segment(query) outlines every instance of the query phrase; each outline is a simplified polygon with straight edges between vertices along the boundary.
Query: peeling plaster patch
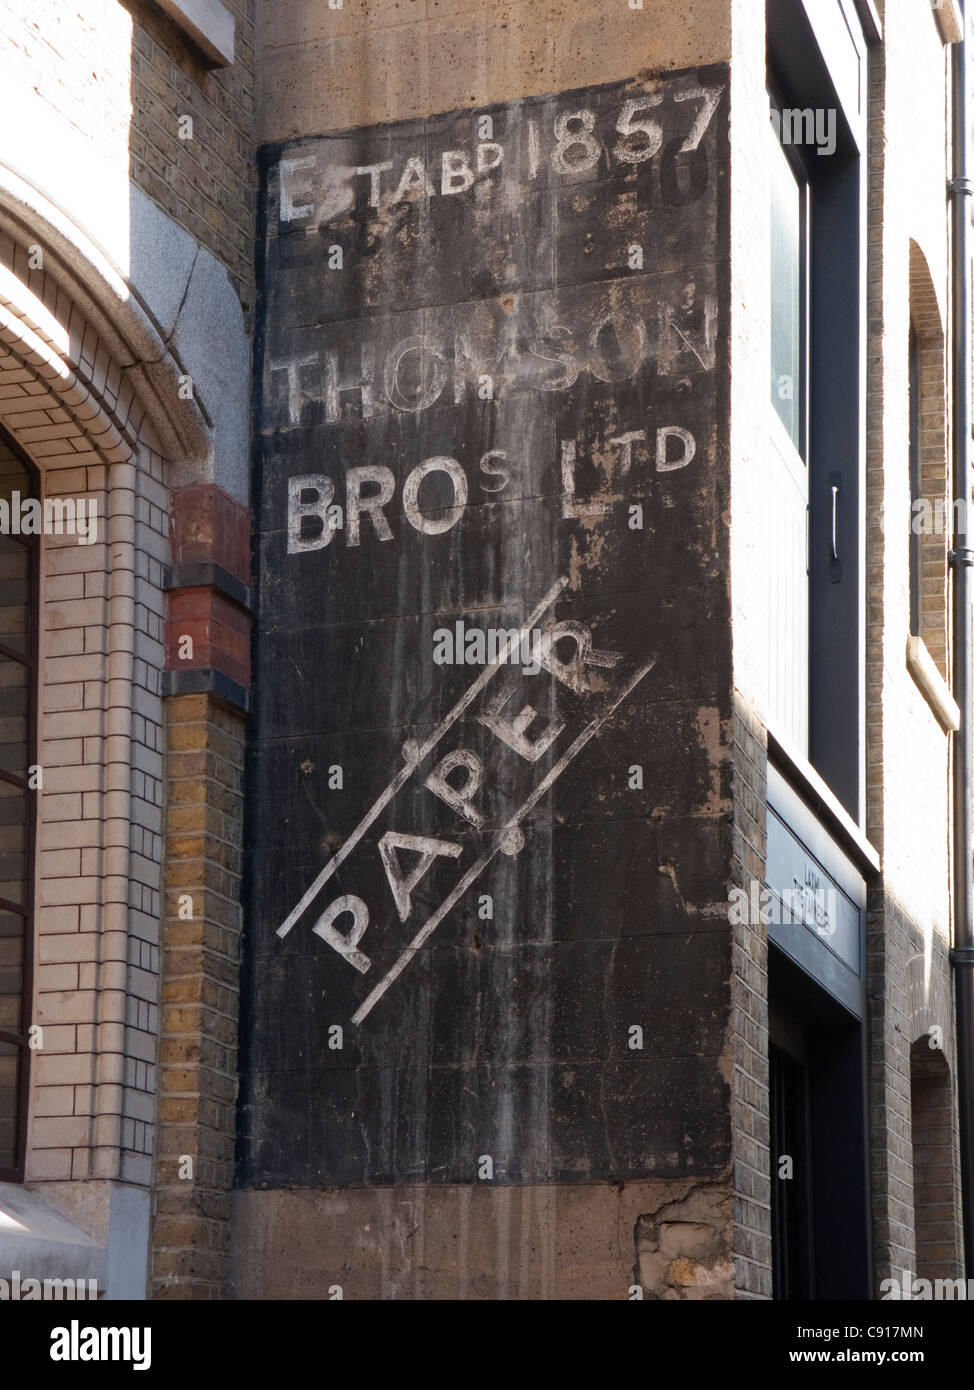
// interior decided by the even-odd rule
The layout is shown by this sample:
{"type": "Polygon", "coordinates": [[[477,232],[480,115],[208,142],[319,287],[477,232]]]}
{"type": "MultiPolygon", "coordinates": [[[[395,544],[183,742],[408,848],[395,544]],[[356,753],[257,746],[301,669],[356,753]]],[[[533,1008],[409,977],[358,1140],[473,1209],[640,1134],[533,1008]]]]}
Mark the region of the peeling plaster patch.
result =
{"type": "Polygon", "coordinates": [[[716,814],[723,810],[730,810],[730,806],[723,794],[721,785],[724,768],[730,761],[731,749],[726,722],[722,721],[718,710],[712,707],[703,707],[699,711],[695,722],[699,733],[700,746],[705,750],[711,771],[711,792],[699,809],[706,812],[716,814]]]}
{"type": "Polygon", "coordinates": [[[655,1212],[639,1216],[634,1231],[638,1277],[647,1299],[669,1301],[693,1301],[731,1298],[733,1294],[734,1266],[729,1242],[731,1197],[726,1188],[713,1185],[697,1185],[682,1200],[667,1202],[655,1212]]]}

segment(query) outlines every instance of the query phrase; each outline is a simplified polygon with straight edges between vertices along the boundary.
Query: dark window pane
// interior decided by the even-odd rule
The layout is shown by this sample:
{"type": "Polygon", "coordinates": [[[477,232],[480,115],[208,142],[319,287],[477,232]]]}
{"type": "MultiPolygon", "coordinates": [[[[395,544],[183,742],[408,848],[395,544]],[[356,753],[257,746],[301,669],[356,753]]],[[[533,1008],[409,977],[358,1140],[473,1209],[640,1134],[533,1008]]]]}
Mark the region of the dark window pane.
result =
{"type": "Polygon", "coordinates": [[[20,1058],[20,1048],[0,1040],[0,1167],[15,1167],[17,1153],[18,1085],[20,1058]]]}
{"type": "Polygon", "coordinates": [[[0,897],[17,904],[24,904],[26,897],[27,853],[28,793],[0,780],[0,897]]]}
{"type": "Polygon", "coordinates": [[[29,629],[29,587],[31,552],[19,539],[8,535],[0,534],[0,643],[26,655],[29,629]]]}
{"type": "MultiPolygon", "coordinates": [[[[39,538],[16,534],[12,518],[20,519],[22,501],[41,497],[38,477],[0,431],[0,648],[23,655],[23,662],[0,652],[0,771],[25,779],[36,758],[31,717],[36,697],[35,666],[37,636],[36,615],[33,611],[39,538]]],[[[12,1170],[18,1178],[26,1116],[22,1111],[20,1090],[28,1075],[30,1052],[9,1039],[20,1035],[31,996],[29,933],[34,925],[28,910],[32,877],[30,829],[34,794],[0,778],[0,897],[25,909],[22,914],[0,908],[0,1169],[12,1170]]]]}
{"type": "Polygon", "coordinates": [[[0,938],[0,1030],[19,1033],[21,1028],[21,1009],[23,993],[23,945],[22,936],[17,937],[0,938]]]}
{"type": "Polygon", "coordinates": [[[21,499],[38,495],[33,489],[33,483],[29,473],[20,457],[0,440],[0,498],[10,504],[14,493],[19,494],[19,499],[14,499],[16,506],[21,499]]]}
{"type": "Polygon", "coordinates": [[[0,656],[0,769],[26,778],[28,764],[28,733],[29,673],[27,668],[12,659],[0,656]]]}
{"type": "Polygon", "coordinates": [[[24,989],[24,972],[25,956],[24,923],[20,916],[9,912],[0,911],[0,1031],[20,1033],[22,1022],[21,1012],[24,989]]]}
{"type": "Polygon", "coordinates": [[[0,909],[0,959],[2,959],[3,943],[11,938],[21,939],[23,935],[23,920],[20,915],[0,909]]]}

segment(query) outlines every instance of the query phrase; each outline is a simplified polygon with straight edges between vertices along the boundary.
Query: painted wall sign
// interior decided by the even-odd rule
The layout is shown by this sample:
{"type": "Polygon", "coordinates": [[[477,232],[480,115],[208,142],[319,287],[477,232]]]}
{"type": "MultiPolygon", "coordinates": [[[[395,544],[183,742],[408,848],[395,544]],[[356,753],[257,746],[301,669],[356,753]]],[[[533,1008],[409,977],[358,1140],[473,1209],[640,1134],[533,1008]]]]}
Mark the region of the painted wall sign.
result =
{"type": "Polygon", "coordinates": [[[296,142],[263,151],[258,369],[260,374],[257,695],[247,778],[251,821],[241,1181],[304,1183],[534,1181],[716,1172],[727,1160],[724,983],[729,974],[725,883],[728,775],[721,736],[729,709],[725,510],[726,70],[711,69],[296,142]],[[692,1014],[679,1006],[679,986],[689,981],[717,1005],[692,1014]]]}
{"type": "Polygon", "coordinates": [[[766,883],[774,902],[768,921],[768,936],[782,951],[857,1016],[865,1015],[865,930],[866,886],[862,875],[780,773],[773,766],[768,769],[768,794],[766,883]]]}
{"type": "Polygon", "coordinates": [[[800,927],[809,932],[858,975],[861,968],[860,910],[772,808],[768,817],[767,882],[784,907],[775,925],[800,927]]]}

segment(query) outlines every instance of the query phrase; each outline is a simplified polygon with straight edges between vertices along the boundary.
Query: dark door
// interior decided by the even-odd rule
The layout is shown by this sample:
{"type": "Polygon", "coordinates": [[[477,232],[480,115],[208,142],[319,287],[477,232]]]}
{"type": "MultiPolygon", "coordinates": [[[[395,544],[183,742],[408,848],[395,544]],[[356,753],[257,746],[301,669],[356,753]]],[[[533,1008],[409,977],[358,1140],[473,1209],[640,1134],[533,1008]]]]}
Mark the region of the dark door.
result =
{"type": "Polygon", "coordinates": [[[806,1064],[773,1044],[769,1048],[772,1179],[772,1231],[773,1295],[776,1300],[806,1300],[813,1297],[813,1265],[811,1245],[811,1207],[812,1195],[810,1178],[809,1091],[806,1064]]]}
{"type": "Polygon", "coordinates": [[[785,1300],[868,1299],[871,1295],[871,1255],[867,1136],[865,1039],[863,1025],[772,943],[769,947],[769,1079],[772,1207],[773,1297],[785,1300]]]}

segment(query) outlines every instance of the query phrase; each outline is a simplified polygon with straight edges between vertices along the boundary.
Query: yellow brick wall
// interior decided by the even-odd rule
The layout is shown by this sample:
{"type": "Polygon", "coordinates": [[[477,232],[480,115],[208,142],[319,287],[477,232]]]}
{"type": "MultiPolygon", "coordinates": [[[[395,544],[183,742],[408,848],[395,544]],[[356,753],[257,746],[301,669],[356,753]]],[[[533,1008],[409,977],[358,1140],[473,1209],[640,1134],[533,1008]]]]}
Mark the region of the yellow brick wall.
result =
{"type": "Polygon", "coordinates": [[[235,20],[235,63],[228,69],[208,72],[195,58],[183,35],[146,0],[133,0],[129,7],[134,20],[131,93],[134,117],[130,139],[131,175],[134,181],[229,269],[239,288],[250,283],[253,252],[252,213],[253,208],[252,109],[254,74],[253,0],[224,0],[235,20]],[[184,141],[179,134],[179,118],[187,113],[193,120],[193,139],[184,141]]]}
{"type": "MultiPolygon", "coordinates": [[[[908,362],[911,238],[926,258],[946,332],[948,287],[947,212],[944,194],[947,178],[944,94],[949,54],[927,9],[896,0],[887,5],[885,47],[884,171],[871,187],[874,298],[870,306],[868,453],[870,469],[868,594],[871,697],[882,705],[882,742],[870,760],[870,830],[883,850],[886,887],[910,914],[945,937],[948,929],[947,890],[949,880],[947,739],[906,667],[905,650],[909,626],[909,532],[910,524],[908,362]]],[[[941,559],[950,541],[942,539],[941,559]]]]}
{"type": "MultiPolygon", "coordinates": [[[[83,5],[62,0],[0,0],[0,67],[4,82],[16,82],[38,96],[69,132],[83,137],[101,162],[107,161],[123,180],[129,178],[227,267],[240,290],[250,285],[252,254],[252,186],[253,0],[225,0],[235,19],[235,61],[231,67],[208,72],[182,33],[148,0],[91,0],[83,5]],[[180,139],[180,116],[193,118],[193,139],[180,139]]],[[[86,210],[68,206],[66,210],[85,226],[86,210]]]]}
{"type": "Polygon", "coordinates": [[[206,694],[169,697],[166,703],[167,749],[166,863],[164,884],[163,977],[159,1056],[159,1102],[151,1287],[153,1298],[215,1298],[223,1295],[228,1272],[237,1046],[237,1007],[241,920],[240,898],[244,718],[206,694]],[[187,900],[194,915],[185,917],[187,900]]]}
{"type": "MultiPolygon", "coordinates": [[[[882,852],[884,878],[870,899],[869,970],[875,982],[870,1009],[870,1053],[874,1079],[870,1097],[873,1150],[876,1280],[917,1271],[913,1206],[913,1148],[911,1132],[911,1044],[933,1023],[942,1028],[946,1061],[953,1067],[955,1027],[948,951],[951,907],[949,740],[906,666],[905,650],[909,624],[909,540],[910,528],[908,340],[911,309],[911,240],[925,259],[945,336],[949,333],[947,106],[950,56],[926,7],[890,0],[883,7],[885,42],[871,73],[870,228],[867,370],[867,795],[869,836],[882,852]]],[[[941,571],[949,537],[938,537],[941,571]]],[[[932,556],[933,542],[923,548],[925,574],[932,556]]],[[[936,422],[928,415],[923,422],[930,442],[936,422]]],[[[924,471],[932,480],[935,465],[925,456],[924,471]]],[[[954,1168],[954,1216],[959,1195],[954,1168]]]]}

